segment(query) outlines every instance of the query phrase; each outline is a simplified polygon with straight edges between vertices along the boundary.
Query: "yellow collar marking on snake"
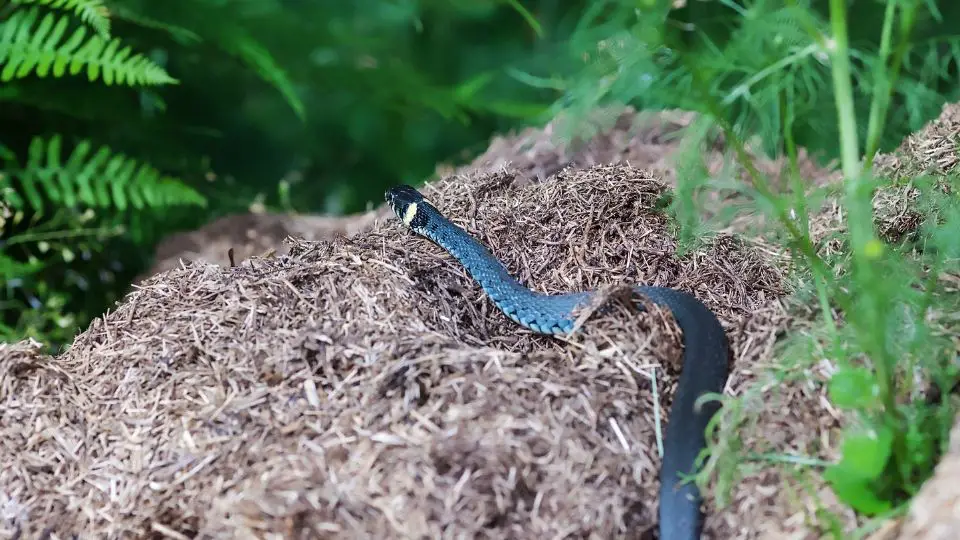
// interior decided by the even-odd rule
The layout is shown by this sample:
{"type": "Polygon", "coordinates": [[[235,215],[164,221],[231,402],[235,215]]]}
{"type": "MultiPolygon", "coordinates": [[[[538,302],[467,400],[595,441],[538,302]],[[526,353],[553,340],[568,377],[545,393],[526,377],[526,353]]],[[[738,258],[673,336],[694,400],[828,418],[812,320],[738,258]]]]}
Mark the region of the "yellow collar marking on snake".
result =
{"type": "Polygon", "coordinates": [[[416,203],[411,203],[404,212],[403,218],[403,222],[406,226],[410,226],[411,223],[416,215],[418,208],[416,203]]]}

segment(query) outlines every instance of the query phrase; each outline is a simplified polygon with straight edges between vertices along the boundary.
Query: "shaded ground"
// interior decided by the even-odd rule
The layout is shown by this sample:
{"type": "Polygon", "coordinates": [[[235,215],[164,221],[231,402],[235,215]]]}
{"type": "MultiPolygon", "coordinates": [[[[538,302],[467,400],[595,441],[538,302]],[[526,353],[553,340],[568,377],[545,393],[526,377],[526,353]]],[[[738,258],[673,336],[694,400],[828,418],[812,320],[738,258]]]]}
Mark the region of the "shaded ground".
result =
{"type": "MultiPolygon", "coordinates": [[[[668,315],[655,309],[643,314],[593,320],[572,342],[531,335],[498,313],[451,258],[388,218],[351,229],[349,238],[291,242],[288,256],[249,259],[234,269],[197,261],[148,278],[113,312],[94,322],[62,356],[42,357],[26,343],[0,347],[0,462],[13,465],[0,470],[0,536],[127,534],[166,537],[403,537],[458,535],[498,538],[559,537],[638,538],[654,524],[659,459],[656,445],[677,376],[678,334],[668,315]]],[[[613,128],[578,149],[551,147],[544,133],[534,130],[496,141],[484,156],[424,189],[446,214],[487,243],[517,276],[537,290],[554,293],[628,282],[668,285],[694,292],[719,314],[731,338],[736,359],[726,393],[763,412],[740,440],[720,439],[721,448],[835,459],[839,416],[827,405],[822,384],[832,367],[826,362],[775,386],[767,374],[777,336],[810,316],[805,307],[787,302],[783,280],[784,256],[761,240],[720,234],[698,250],[679,258],[668,221],[657,208],[672,182],[668,160],[678,143],[670,138],[690,118],[670,113],[653,117],[622,116],[613,128]],[[631,165],[602,165],[627,158],[631,165]]],[[[762,461],[741,472],[720,509],[709,499],[708,538],[811,538],[815,504],[839,510],[829,490],[762,461]]],[[[815,225],[824,244],[841,226],[828,201],[815,225]]],[[[833,174],[805,162],[815,185],[828,185],[833,174]]],[[[728,463],[714,462],[713,487],[724,487],[728,463]]],[[[883,207],[904,206],[894,193],[883,207]]],[[[720,167],[720,150],[704,159],[720,167]]]]}

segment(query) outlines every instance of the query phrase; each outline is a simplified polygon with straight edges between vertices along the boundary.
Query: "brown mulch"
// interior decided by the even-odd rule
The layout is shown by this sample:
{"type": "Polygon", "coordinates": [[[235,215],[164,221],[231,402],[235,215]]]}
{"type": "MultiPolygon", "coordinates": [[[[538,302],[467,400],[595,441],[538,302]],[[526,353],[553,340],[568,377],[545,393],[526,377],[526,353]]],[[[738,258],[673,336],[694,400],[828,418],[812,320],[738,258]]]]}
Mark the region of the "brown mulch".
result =
{"type": "MultiPolygon", "coordinates": [[[[651,171],[673,187],[677,181],[676,159],[683,148],[681,139],[684,132],[698,117],[695,113],[672,110],[640,113],[629,107],[604,110],[595,115],[596,133],[579,141],[560,141],[556,136],[563,122],[555,121],[538,128],[528,128],[512,134],[495,136],[486,151],[462,167],[438,166],[436,175],[441,178],[459,174],[492,173],[509,169],[517,185],[546,180],[567,167],[579,168],[620,163],[651,171]]],[[[282,242],[288,236],[317,240],[329,240],[339,235],[350,236],[369,229],[376,219],[388,218],[388,209],[382,206],[369,212],[346,216],[294,215],[253,213],[224,217],[196,230],[171,235],[156,248],[154,265],[135,281],[140,281],[161,272],[180,267],[181,261],[211,263],[229,267],[228,252],[232,247],[235,263],[273,250],[282,255],[288,246],[282,242]]],[[[742,168],[732,165],[721,136],[700,151],[704,173],[715,175],[732,171],[740,178],[745,178],[742,168]]],[[[799,149],[798,166],[802,176],[816,185],[822,185],[835,181],[838,174],[834,168],[817,164],[804,149],[799,149]]],[[[753,165],[777,186],[784,183],[783,177],[787,169],[784,158],[774,160],[757,154],[753,165]]],[[[742,201],[738,196],[721,190],[711,194],[712,200],[705,210],[729,207],[742,201]]],[[[733,222],[728,232],[744,233],[747,228],[760,226],[756,216],[742,216],[733,222]]]]}
{"type": "Polygon", "coordinates": [[[941,113],[937,118],[929,122],[918,132],[908,135],[895,151],[888,154],[879,154],[874,160],[874,165],[882,175],[897,177],[902,174],[913,175],[920,173],[943,175],[953,172],[960,160],[960,103],[944,103],[941,113]]]}
{"type": "Polygon", "coordinates": [[[227,267],[241,262],[251,257],[287,253],[288,247],[283,241],[290,236],[311,240],[329,240],[341,235],[350,236],[369,227],[378,218],[386,215],[381,208],[381,212],[369,212],[352,216],[328,216],[281,214],[261,212],[228,215],[215,220],[195,230],[177,233],[164,238],[155,249],[153,266],[133,281],[137,283],[157,274],[181,267],[182,262],[205,262],[227,267]]]}
{"type": "MultiPolygon", "coordinates": [[[[543,536],[632,537],[654,524],[658,467],[657,438],[676,377],[677,331],[662,311],[590,323],[572,342],[529,334],[498,313],[448,255],[389,220],[353,237],[327,242],[295,242],[288,256],[250,260],[233,269],[197,263],[149,279],[113,312],[94,322],[65,353],[53,358],[13,353],[0,358],[0,396],[5,416],[0,435],[0,462],[12,464],[0,474],[7,515],[2,527],[34,538],[47,528],[59,535],[264,536],[413,537],[451,534],[501,538],[543,536]]],[[[618,166],[563,172],[551,183],[515,187],[504,173],[435,181],[426,192],[448,214],[488,244],[518,276],[542,292],[565,291],[626,282],[666,284],[695,292],[718,313],[730,333],[737,362],[727,391],[736,395],[764,360],[785,317],[780,272],[754,250],[726,234],[686,257],[678,259],[666,219],[652,208],[667,186],[644,170],[618,166]]],[[[710,516],[707,527],[711,538],[752,538],[764,530],[804,527],[787,519],[794,510],[777,504],[790,480],[766,470],[747,478],[735,491],[734,504],[710,516]]],[[[819,392],[801,389],[776,395],[785,409],[775,411],[779,442],[786,448],[803,447],[815,438],[798,403],[817,406],[819,392]]]]}

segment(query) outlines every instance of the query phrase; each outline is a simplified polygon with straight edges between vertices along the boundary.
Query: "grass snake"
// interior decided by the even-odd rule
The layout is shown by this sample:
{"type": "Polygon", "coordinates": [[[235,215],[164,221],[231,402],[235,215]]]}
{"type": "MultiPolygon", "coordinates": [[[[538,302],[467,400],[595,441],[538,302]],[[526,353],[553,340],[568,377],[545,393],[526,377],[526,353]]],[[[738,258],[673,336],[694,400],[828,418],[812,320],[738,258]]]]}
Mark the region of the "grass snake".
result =
{"type": "MultiPolygon", "coordinates": [[[[635,290],[655,303],[670,309],[684,336],[683,367],[670,413],[660,474],[659,536],[661,540],[689,540],[699,538],[702,530],[701,496],[694,482],[683,482],[683,476],[694,473],[698,454],[706,443],[705,428],[720,406],[715,400],[697,405],[696,400],[705,393],[721,393],[727,380],[729,351],[726,334],[714,314],[693,295],[674,289],[652,286],[636,286],[635,290]]],[[[385,192],[386,201],[407,227],[437,244],[458,260],[498,308],[513,321],[540,334],[566,334],[574,328],[575,310],[589,300],[592,291],[550,295],[534,292],[517,281],[488,249],[471,235],[448,219],[413,187],[401,184],[385,192]]]]}

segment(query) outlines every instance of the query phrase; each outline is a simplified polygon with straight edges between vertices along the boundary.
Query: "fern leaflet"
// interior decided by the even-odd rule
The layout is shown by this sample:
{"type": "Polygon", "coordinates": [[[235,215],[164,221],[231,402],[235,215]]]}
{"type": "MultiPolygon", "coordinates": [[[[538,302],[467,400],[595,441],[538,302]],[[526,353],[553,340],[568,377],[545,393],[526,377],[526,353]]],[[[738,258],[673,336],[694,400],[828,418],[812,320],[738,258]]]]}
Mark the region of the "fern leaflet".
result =
{"type": "Polygon", "coordinates": [[[47,13],[35,29],[39,13],[37,8],[17,11],[0,26],[0,64],[6,64],[0,72],[0,81],[7,82],[16,78],[23,78],[35,72],[41,78],[52,72],[54,77],[62,77],[68,70],[70,75],[77,75],[85,65],[88,78],[91,82],[101,78],[106,85],[119,84],[142,85],[177,84],[177,80],[169,76],[163,68],[140,54],[133,54],[129,46],[122,48],[120,40],[115,38],[108,40],[94,34],[85,41],[87,29],[83,26],[78,27],[67,41],[61,44],[70,20],[67,16],[56,17],[53,13],[47,13]]]}
{"type": "Polygon", "coordinates": [[[102,146],[91,155],[92,145],[86,139],[76,146],[65,162],[61,162],[61,136],[55,134],[48,142],[41,137],[34,138],[29,147],[27,165],[17,175],[21,180],[23,199],[18,197],[8,201],[15,210],[28,205],[40,215],[46,208],[43,193],[57,207],[74,207],[80,203],[89,207],[114,208],[122,211],[130,207],[137,209],[183,205],[206,206],[206,200],[200,193],[175,178],[164,176],[156,169],[119,153],[114,154],[108,146],[102,146]]]}
{"type": "Polygon", "coordinates": [[[229,51],[237,55],[242,61],[255,70],[259,76],[278,90],[300,120],[304,120],[304,106],[287,74],[277,63],[269,51],[256,41],[252,36],[241,30],[236,30],[224,32],[222,45],[229,51]]]}
{"type": "Polygon", "coordinates": [[[83,22],[96,30],[98,34],[105,38],[109,37],[110,33],[110,25],[109,12],[102,0],[11,0],[15,4],[36,4],[45,5],[53,9],[72,10],[83,22]]]}
{"type": "Polygon", "coordinates": [[[158,30],[166,33],[180,42],[193,44],[202,42],[201,36],[194,32],[184,27],[162,21],[152,17],[140,13],[128,7],[120,5],[114,5],[112,8],[112,16],[116,19],[128,21],[142,27],[158,30]]]}

